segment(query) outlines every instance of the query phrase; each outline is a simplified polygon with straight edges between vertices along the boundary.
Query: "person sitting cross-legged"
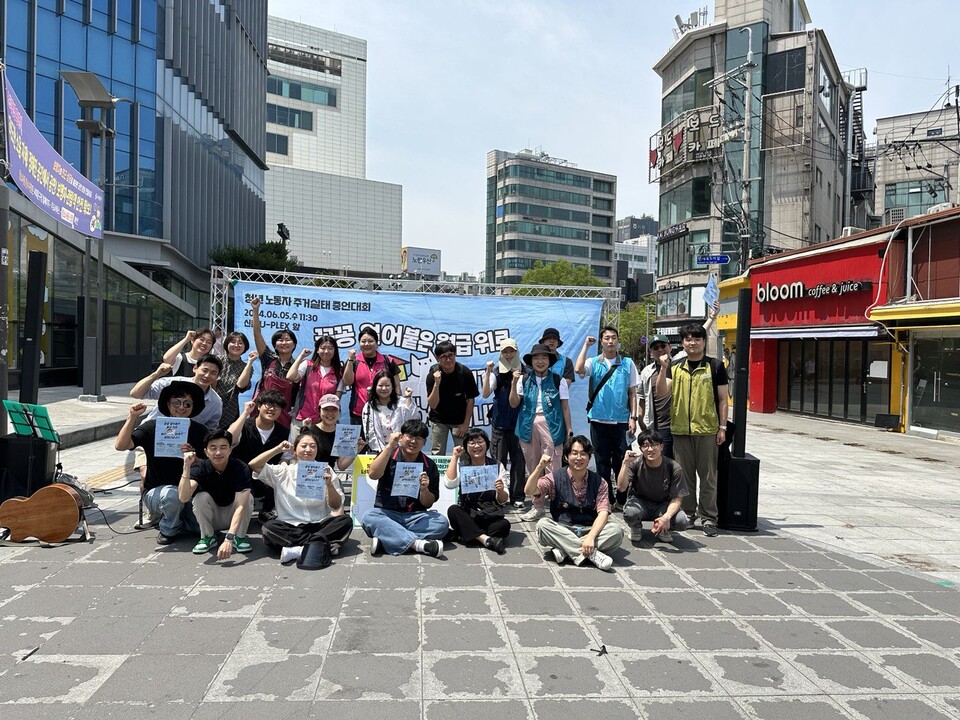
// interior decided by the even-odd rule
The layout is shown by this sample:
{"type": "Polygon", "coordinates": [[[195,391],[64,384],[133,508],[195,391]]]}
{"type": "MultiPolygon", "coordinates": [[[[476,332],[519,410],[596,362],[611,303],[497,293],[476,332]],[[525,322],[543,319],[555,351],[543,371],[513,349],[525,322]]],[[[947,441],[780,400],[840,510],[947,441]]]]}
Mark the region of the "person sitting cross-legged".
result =
{"type": "Polygon", "coordinates": [[[568,466],[554,469],[551,474],[545,474],[552,464],[552,457],[545,453],[528,477],[525,490],[528,495],[539,493],[550,502],[549,508],[550,516],[540,519],[536,524],[537,539],[558,563],[563,563],[569,556],[577,566],[588,560],[601,570],[612,571],[613,559],[607,554],[621,546],[624,531],[617,522],[608,522],[610,505],[607,482],[588,468],[593,449],[588,439],[580,434],[566,440],[564,454],[568,466]]]}
{"type": "Polygon", "coordinates": [[[490,442],[485,432],[477,427],[467,431],[460,445],[455,446],[445,476],[444,484],[448,489],[461,488],[458,505],[452,505],[447,511],[454,539],[470,542],[475,540],[487,548],[501,554],[505,553],[504,540],[510,532],[510,523],[504,516],[504,507],[509,501],[509,495],[504,482],[509,476],[507,470],[496,460],[489,455],[490,442]],[[496,470],[495,489],[476,492],[467,492],[460,482],[463,467],[488,466],[496,470]]]}
{"type": "Polygon", "coordinates": [[[429,433],[426,423],[412,418],[403,424],[399,433],[393,433],[386,446],[369,465],[368,477],[377,482],[375,507],[364,513],[361,519],[362,530],[372,539],[370,548],[371,554],[377,554],[381,548],[392,555],[399,555],[411,550],[439,558],[443,551],[443,539],[449,530],[449,523],[444,515],[429,509],[439,497],[439,471],[434,461],[422,452],[429,433]],[[399,463],[414,463],[421,467],[416,495],[394,495],[393,490],[399,463]]]}
{"type": "Polygon", "coordinates": [[[664,438],[657,432],[649,429],[642,432],[637,439],[641,452],[628,450],[617,480],[618,492],[628,492],[623,512],[624,520],[630,529],[630,541],[640,541],[643,521],[652,521],[652,532],[662,542],[673,542],[671,527],[683,532],[690,525],[687,516],[681,508],[682,498],[688,495],[685,472],[678,463],[664,456],[664,438]]]}
{"type": "Polygon", "coordinates": [[[224,539],[217,549],[217,560],[228,560],[234,550],[240,553],[249,553],[252,547],[247,536],[247,531],[253,508],[250,468],[238,459],[231,457],[232,439],[228,431],[217,429],[208,432],[204,440],[204,451],[207,457],[199,462],[195,452],[188,452],[184,455],[183,470],[178,489],[180,501],[186,503],[192,499],[194,512],[200,527],[200,539],[193,549],[194,554],[208,553],[216,544],[216,532],[226,530],[224,539]]]}
{"type": "Polygon", "coordinates": [[[353,527],[351,518],[343,513],[343,492],[331,466],[326,468],[323,475],[325,490],[323,499],[297,497],[297,480],[298,462],[316,461],[319,441],[308,431],[303,431],[296,439],[293,445],[286,441],[253,459],[249,464],[259,481],[274,490],[276,517],[262,524],[262,535],[265,543],[280,550],[281,563],[293,562],[300,557],[303,546],[311,542],[323,540],[329,542],[332,555],[337,555],[341,544],[349,537],[353,527]],[[288,464],[268,464],[272,457],[294,449],[294,460],[288,464]]]}

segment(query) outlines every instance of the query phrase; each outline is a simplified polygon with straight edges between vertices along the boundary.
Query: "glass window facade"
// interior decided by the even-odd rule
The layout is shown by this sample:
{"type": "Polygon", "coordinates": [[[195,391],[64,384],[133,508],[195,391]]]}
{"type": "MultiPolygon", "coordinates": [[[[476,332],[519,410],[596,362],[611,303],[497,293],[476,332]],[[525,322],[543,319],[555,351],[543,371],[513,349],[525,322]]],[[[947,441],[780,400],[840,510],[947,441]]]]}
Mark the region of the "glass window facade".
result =
{"type": "Polygon", "coordinates": [[[568,257],[577,257],[590,258],[591,247],[570,246],[565,244],[523,239],[507,239],[498,241],[496,245],[497,252],[510,251],[528,252],[549,255],[554,255],[568,257]]]}
{"type": "Polygon", "coordinates": [[[267,103],[267,122],[308,131],[313,129],[313,112],[267,103]]]}
{"type": "Polygon", "coordinates": [[[660,221],[662,226],[666,227],[689,220],[693,217],[706,216],[711,213],[711,186],[709,177],[700,177],[692,180],[660,195],[660,221]]]}
{"type": "Polygon", "coordinates": [[[266,147],[267,151],[284,155],[289,155],[289,138],[286,136],[273,133],[267,133],[267,138],[266,147]]]}
{"type": "Polygon", "coordinates": [[[662,99],[662,112],[661,127],[666,125],[680,115],[689,110],[712,105],[712,93],[710,88],[706,87],[705,83],[713,79],[714,75],[712,67],[707,69],[696,71],[666,96],[662,99]]]}
{"type": "Polygon", "coordinates": [[[342,61],[338,59],[329,57],[308,51],[269,43],[268,48],[269,59],[289,65],[336,76],[342,76],[342,61]]]}
{"type": "Polygon", "coordinates": [[[517,214],[549,219],[586,223],[590,223],[590,216],[588,212],[523,203],[506,203],[497,207],[497,217],[509,214],[517,214]]]}
{"type": "Polygon", "coordinates": [[[267,79],[267,92],[274,95],[295,99],[326,107],[337,107],[337,89],[270,75],[267,79]]]}
{"type": "Polygon", "coordinates": [[[884,186],[884,209],[897,208],[905,208],[907,218],[923,214],[929,208],[947,200],[947,190],[946,183],[942,180],[936,178],[929,180],[889,183],[884,186]]]}
{"type": "Polygon", "coordinates": [[[700,246],[709,247],[709,231],[704,230],[692,232],[688,235],[669,239],[658,244],[658,277],[661,277],[704,267],[696,264],[696,251],[700,246]]]}
{"type": "Polygon", "coordinates": [[[767,55],[766,60],[766,67],[767,85],[766,92],[770,94],[805,88],[805,80],[806,47],[801,47],[795,49],[767,55]]]}
{"type": "Polygon", "coordinates": [[[497,227],[497,233],[501,235],[508,233],[523,233],[570,239],[583,240],[589,239],[589,231],[587,230],[522,221],[510,221],[501,223],[497,227]]]}
{"type": "Polygon", "coordinates": [[[590,205],[590,196],[584,194],[521,184],[509,184],[497,189],[497,198],[501,199],[512,196],[519,196],[571,204],[590,205]]]}
{"type": "Polygon", "coordinates": [[[591,188],[590,178],[571,173],[544,167],[513,164],[505,168],[501,168],[498,173],[498,179],[511,178],[520,178],[539,181],[585,188],[591,188]]]}

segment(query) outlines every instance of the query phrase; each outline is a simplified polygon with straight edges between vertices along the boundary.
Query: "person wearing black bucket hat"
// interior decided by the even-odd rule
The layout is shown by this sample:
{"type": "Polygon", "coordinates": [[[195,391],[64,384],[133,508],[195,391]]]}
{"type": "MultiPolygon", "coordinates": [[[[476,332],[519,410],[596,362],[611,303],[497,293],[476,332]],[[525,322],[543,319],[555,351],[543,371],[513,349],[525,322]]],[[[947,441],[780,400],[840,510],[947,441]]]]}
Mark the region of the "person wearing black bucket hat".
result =
{"type": "Polygon", "coordinates": [[[549,327],[544,330],[541,338],[539,342],[548,346],[558,356],[551,368],[551,371],[559,375],[566,381],[568,386],[572,384],[575,380],[575,372],[573,363],[570,358],[558,351],[563,344],[558,329],[549,327]]]}
{"type": "MultiPolygon", "coordinates": [[[[130,407],[129,414],[115,441],[115,450],[126,451],[139,448],[146,456],[145,471],[141,481],[141,490],[145,509],[160,520],[157,540],[158,545],[168,545],[185,526],[188,531],[198,532],[199,528],[190,505],[179,500],[177,487],[182,469],[182,457],[165,457],[156,455],[156,419],[148,419],[135,428],[138,419],[145,408],[144,403],[137,403],[130,407]]],[[[205,405],[204,390],[194,382],[174,379],[160,391],[157,408],[159,417],[190,418],[187,434],[187,442],[180,447],[182,451],[202,449],[206,428],[194,419],[203,412],[205,405]]]]}
{"type": "MultiPolygon", "coordinates": [[[[222,400],[215,390],[223,365],[220,358],[212,354],[207,354],[200,358],[194,366],[192,381],[199,386],[203,393],[204,404],[202,410],[193,419],[212,430],[218,428],[222,413],[222,400]]],[[[158,399],[163,390],[173,382],[183,382],[180,378],[170,376],[172,365],[162,362],[153,373],[138,381],[128,394],[135,399],[158,399]]],[[[148,414],[147,419],[154,419],[159,413],[159,405],[148,414]]]]}

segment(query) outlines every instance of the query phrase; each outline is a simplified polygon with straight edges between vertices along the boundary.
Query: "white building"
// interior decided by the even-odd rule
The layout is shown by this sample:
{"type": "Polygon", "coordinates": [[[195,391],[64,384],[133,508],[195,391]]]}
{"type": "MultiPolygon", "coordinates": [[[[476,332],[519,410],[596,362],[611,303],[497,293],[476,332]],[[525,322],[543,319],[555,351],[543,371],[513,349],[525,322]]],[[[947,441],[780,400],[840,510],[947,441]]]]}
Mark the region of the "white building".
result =
{"type": "Polygon", "coordinates": [[[366,179],[366,41],[278,17],[268,17],[267,143],[266,206],[266,239],[275,240],[278,223],[285,224],[290,233],[289,250],[305,267],[352,273],[391,274],[399,271],[402,240],[402,186],[366,179]]]}
{"type": "Polygon", "coordinates": [[[622,260],[628,262],[628,273],[632,276],[636,273],[647,273],[657,275],[657,235],[642,235],[638,237],[615,242],[615,248],[614,259],[618,261],[622,260]]]}

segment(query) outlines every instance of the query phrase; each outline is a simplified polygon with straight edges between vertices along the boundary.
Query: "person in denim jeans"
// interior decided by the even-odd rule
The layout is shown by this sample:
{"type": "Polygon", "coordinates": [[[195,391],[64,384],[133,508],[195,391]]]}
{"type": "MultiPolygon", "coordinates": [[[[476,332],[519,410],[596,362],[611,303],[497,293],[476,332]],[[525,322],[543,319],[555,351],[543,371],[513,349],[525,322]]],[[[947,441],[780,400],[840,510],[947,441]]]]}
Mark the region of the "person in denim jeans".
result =
{"type": "Polygon", "coordinates": [[[429,509],[436,501],[439,495],[440,478],[438,468],[432,459],[422,452],[429,433],[426,423],[412,418],[403,424],[399,433],[392,433],[388,443],[371,464],[368,471],[368,477],[378,482],[374,507],[361,517],[362,528],[371,540],[370,552],[375,555],[382,549],[393,555],[399,555],[411,550],[436,557],[443,553],[443,540],[450,528],[446,516],[429,509]],[[393,495],[393,486],[399,462],[420,464],[422,468],[419,477],[419,490],[416,496],[393,495]]]}
{"type": "MultiPolygon", "coordinates": [[[[146,457],[145,473],[141,481],[141,492],[145,509],[159,519],[158,545],[169,545],[184,526],[188,532],[199,533],[199,526],[194,516],[190,502],[183,503],[178,496],[178,485],[182,468],[182,458],[157,457],[155,453],[156,420],[147,420],[134,429],[140,415],[147,407],[142,403],[138,403],[130,407],[129,414],[115,441],[115,449],[119,451],[133,450],[136,446],[141,448],[146,457]]],[[[203,440],[208,429],[194,420],[204,409],[204,392],[198,384],[189,381],[175,380],[160,391],[157,407],[161,416],[191,418],[186,442],[181,448],[182,453],[203,449],[203,440]]]]}

